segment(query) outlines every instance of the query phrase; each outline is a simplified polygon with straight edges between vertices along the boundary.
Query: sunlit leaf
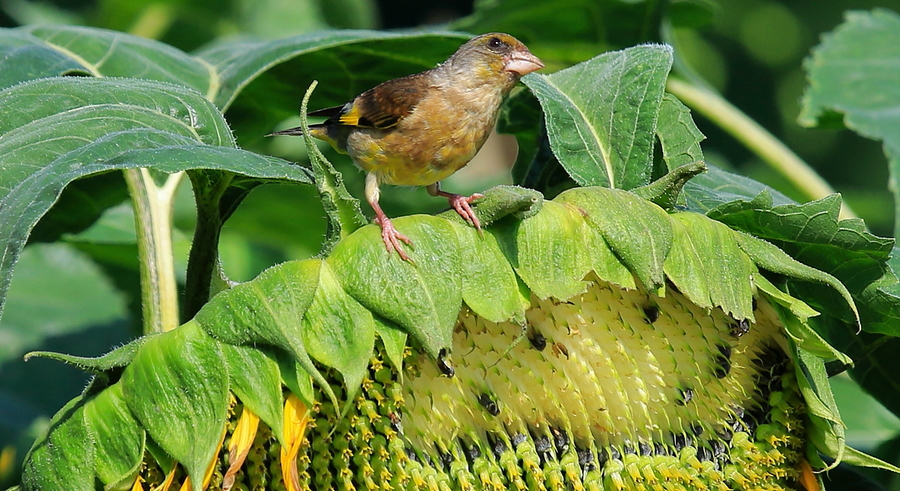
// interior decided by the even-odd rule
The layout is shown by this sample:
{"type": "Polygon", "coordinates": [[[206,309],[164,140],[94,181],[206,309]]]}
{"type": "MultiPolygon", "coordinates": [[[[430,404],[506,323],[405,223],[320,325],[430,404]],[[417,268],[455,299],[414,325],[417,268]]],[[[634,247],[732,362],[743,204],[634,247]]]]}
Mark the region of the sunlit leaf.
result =
{"type": "Polygon", "coordinates": [[[539,99],[543,108],[551,147],[559,161],[577,183],[583,186],[601,186],[624,189],[631,189],[648,183],[659,108],[663,98],[665,80],[672,62],[672,51],[669,46],[648,45],[600,55],[586,62],[549,75],[530,74],[522,80],[539,99]]]}

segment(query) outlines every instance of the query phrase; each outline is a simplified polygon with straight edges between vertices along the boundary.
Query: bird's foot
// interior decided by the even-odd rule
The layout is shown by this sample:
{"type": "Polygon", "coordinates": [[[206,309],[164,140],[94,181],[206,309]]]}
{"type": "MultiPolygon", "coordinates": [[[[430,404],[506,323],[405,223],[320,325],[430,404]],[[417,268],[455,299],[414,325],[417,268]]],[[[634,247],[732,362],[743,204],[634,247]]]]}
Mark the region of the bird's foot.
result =
{"type": "Polygon", "coordinates": [[[484,197],[482,194],[476,193],[468,197],[457,194],[452,194],[448,193],[446,196],[450,204],[464,220],[470,223],[481,233],[481,224],[470,205],[473,202],[484,197]]]}
{"type": "Polygon", "coordinates": [[[396,229],[390,219],[385,216],[380,217],[376,217],[375,221],[381,228],[382,239],[389,254],[396,251],[403,260],[413,263],[412,259],[404,251],[400,243],[402,242],[408,245],[412,245],[411,240],[396,229]]]}

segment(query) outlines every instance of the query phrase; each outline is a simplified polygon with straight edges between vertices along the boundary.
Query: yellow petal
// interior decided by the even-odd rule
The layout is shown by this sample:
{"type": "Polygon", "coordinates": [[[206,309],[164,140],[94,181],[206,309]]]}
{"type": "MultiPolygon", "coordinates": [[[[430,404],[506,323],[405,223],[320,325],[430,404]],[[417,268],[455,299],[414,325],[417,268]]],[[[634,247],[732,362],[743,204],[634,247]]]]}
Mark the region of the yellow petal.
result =
{"type": "Polygon", "coordinates": [[[139,476],[138,475],[131,489],[131,491],[145,491],[142,482],[143,484],[143,479],[139,476]]]}
{"type": "Polygon", "coordinates": [[[243,464],[255,439],[258,427],[259,417],[245,406],[243,409],[229,444],[229,467],[224,476],[222,485],[223,491],[230,491],[234,485],[235,475],[243,464]]]}
{"type": "Polygon", "coordinates": [[[284,428],[285,444],[281,449],[280,460],[284,482],[288,491],[299,491],[299,478],[297,473],[296,458],[304,438],[306,429],[310,418],[310,411],[302,401],[291,393],[285,402],[284,415],[284,428]]]}
{"type": "Polygon", "coordinates": [[[153,489],[152,491],[167,491],[173,482],[177,468],[177,465],[173,465],[171,470],[167,476],[164,482],[159,486],[153,489]]]}
{"type": "Polygon", "coordinates": [[[800,472],[799,481],[804,490],[809,491],[821,491],[818,478],[815,474],[811,466],[807,460],[803,459],[800,463],[800,472]]]}

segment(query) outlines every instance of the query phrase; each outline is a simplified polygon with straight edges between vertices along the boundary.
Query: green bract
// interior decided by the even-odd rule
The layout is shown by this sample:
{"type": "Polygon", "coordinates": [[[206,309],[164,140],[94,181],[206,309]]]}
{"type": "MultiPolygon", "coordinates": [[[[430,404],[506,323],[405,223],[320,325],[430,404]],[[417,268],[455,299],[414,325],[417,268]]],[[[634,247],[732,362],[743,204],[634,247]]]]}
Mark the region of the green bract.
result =
{"type": "MultiPolygon", "coordinates": [[[[69,483],[69,489],[91,489],[95,477],[109,487],[133,477],[150,439],[183,466],[197,484],[220,443],[231,391],[282,439],[281,386],[289,387],[309,407],[329,401],[342,406],[353,401],[365,376],[376,340],[389,353],[399,353],[406,346],[436,354],[448,348],[461,308],[488,319],[522,321],[528,292],[539,298],[565,300],[584,291],[589,274],[631,290],[643,284],[662,295],[681,294],[703,311],[719,310],[734,321],[755,322],[752,297],[762,296],[775,305],[790,341],[786,347],[812,421],[808,456],[819,452],[839,458],[844,451],[841,421],[825,384],[815,376],[826,360],[846,359],[815,334],[807,320],[818,313],[773,285],[765,276],[770,273],[829,286],[846,300],[847,309],[856,310],[844,286],[831,276],[798,263],[773,246],[693,212],[668,212],[626,191],[593,187],[572,189],[543,204],[539,212],[524,220],[509,216],[496,220],[481,238],[452,218],[417,216],[398,219],[397,224],[414,242],[413,265],[385,252],[375,225],[363,227],[340,242],[327,260],[292,261],[270,268],[256,279],[217,294],[190,323],[141,343],[119,380],[108,387],[95,387],[59,414],[50,434],[37,442],[27,462],[24,489],[46,489],[51,479],[69,483]],[[511,307],[500,315],[495,304],[478,305],[485,295],[511,307]],[[635,215],[637,209],[653,220],[615,220],[635,215]],[[137,445],[126,451],[110,451],[111,445],[137,445]],[[326,376],[331,370],[341,375],[339,379],[326,376]]],[[[488,191],[485,206],[498,194],[517,192],[512,187],[488,191]]],[[[530,202],[531,195],[521,191],[522,199],[530,202]]],[[[459,358],[473,355],[451,352],[459,358]]]]}

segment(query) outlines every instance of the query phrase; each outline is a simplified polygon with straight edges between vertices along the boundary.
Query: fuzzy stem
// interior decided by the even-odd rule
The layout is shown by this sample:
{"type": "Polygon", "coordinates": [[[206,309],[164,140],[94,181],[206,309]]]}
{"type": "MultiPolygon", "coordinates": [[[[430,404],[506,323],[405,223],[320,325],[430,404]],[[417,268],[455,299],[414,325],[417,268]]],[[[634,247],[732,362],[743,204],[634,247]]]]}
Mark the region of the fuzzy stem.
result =
{"type": "Polygon", "coordinates": [[[191,319],[210,298],[211,286],[220,266],[218,252],[219,241],[223,222],[220,206],[224,193],[232,182],[233,175],[222,176],[212,187],[204,191],[204,186],[198,181],[199,177],[191,175],[197,207],[197,221],[188,260],[185,282],[185,290],[184,309],[182,315],[185,321],[191,319]]]}
{"type": "Polygon", "coordinates": [[[147,169],[130,169],[124,171],[125,179],[129,189],[134,209],[140,267],[143,327],[144,334],[167,331],[178,327],[178,292],[175,277],[171,232],[172,208],[175,190],[185,174],[181,172],[169,175],[162,187],[157,185],[147,169]]]}
{"type": "MultiPolygon", "coordinates": [[[[687,105],[705,116],[739,141],[782,175],[809,200],[819,199],[835,193],[834,189],[806,163],[779,140],[748,116],[712,90],[674,78],[669,78],[666,89],[687,105]]],[[[841,211],[841,218],[847,218],[856,216],[844,202],[841,211]]]]}

